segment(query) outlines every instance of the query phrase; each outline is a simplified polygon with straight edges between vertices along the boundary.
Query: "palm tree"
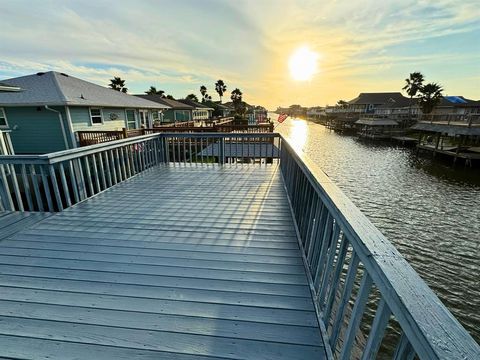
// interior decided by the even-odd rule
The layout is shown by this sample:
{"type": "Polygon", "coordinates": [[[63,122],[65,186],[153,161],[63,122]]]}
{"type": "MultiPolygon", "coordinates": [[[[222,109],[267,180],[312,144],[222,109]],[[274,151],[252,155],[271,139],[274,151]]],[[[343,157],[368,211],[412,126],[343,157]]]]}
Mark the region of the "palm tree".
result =
{"type": "Polygon", "coordinates": [[[410,97],[409,111],[409,115],[410,123],[412,120],[412,103],[413,97],[415,97],[420,90],[423,84],[424,78],[423,74],[419,72],[412,72],[414,73],[410,73],[409,78],[405,79],[405,86],[401,89],[406,91],[406,92],[410,97]]]}
{"type": "Polygon", "coordinates": [[[185,99],[193,101],[198,102],[198,97],[194,94],[190,94],[188,95],[187,95],[185,99]]]}
{"type": "Polygon", "coordinates": [[[114,90],[120,91],[127,94],[128,88],[125,87],[125,80],[123,80],[119,77],[114,77],[114,78],[110,80],[110,82],[109,87],[114,90]]]}
{"type": "Polygon", "coordinates": [[[241,102],[243,94],[240,89],[236,88],[231,92],[231,97],[232,102],[241,102]]]}
{"type": "Polygon", "coordinates": [[[419,92],[418,102],[421,108],[424,115],[429,115],[440,102],[443,97],[442,93],[443,89],[441,85],[436,83],[429,83],[420,87],[419,92]]]}
{"type": "Polygon", "coordinates": [[[160,97],[165,97],[164,93],[166,93],[162,90],[157,90],[155,86],[150,86],[150,89],[146,91],[145,90],[145,94],[152,95],[160,95],[160,97]]]}
{"type": "Polygon", "coordinates": [[[232,100],[234,108],[236,113],[242,116],[246,109],[245,105],[243,101],[243,94],[240,89],[236,88],[231,92],[231,96],[230,99],[232,100]]]}
{"type": "Polygon", "coordinates": [[[215,84],[215,89],[216,91],[219,95],[220,99],[220,104],[222,101],[222,97],[225,92],[226,92],[227,88],[227,87],[223,80],[218,80],[215,84]]]}
{"type": "Polygon", "coordinates": [[[206,86],[202,85],[200,88],[200,92],[202,96],[202,100],[204,98],[207,93],[207,89],[206,86]]]}

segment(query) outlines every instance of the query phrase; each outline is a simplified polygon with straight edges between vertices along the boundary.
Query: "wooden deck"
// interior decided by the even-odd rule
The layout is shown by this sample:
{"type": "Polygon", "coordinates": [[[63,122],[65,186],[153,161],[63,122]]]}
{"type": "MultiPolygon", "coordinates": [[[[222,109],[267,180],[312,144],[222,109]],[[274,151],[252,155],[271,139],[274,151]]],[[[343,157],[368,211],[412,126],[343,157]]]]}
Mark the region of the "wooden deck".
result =
{"type": "Polygon", "coordinates": [[[35,359],[227,359],[322,359],[326,357],[286,195],[278,168],[274,166],[245,165],[221,167],[215,165],[185,166],[155,167],[82,203],[4,236],[0,243],[0,358],[35,359]]]}

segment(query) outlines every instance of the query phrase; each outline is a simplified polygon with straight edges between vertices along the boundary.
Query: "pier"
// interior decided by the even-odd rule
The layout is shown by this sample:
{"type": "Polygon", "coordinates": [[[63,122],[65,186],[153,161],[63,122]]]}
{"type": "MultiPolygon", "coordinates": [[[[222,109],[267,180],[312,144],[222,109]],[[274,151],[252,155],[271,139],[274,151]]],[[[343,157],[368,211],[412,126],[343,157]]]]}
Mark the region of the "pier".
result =
{"type": "Polygon", "coordinates": [[[284,137],[275,133],[159,133],[113,141],[45,155],[0,157],[1,200],[6,216],[13,220],[0,223],[0,357],[17,359],[34,358],[68,359],[88,357],[98,359],[129,359],[137,357],[171,359],[324,359],[375,358],[390,323],[401,329],[394,357],[400,359],[474,359],[480,357],[480,348],[395,248],[309,158],[294,149],[284,137]],[[355,339],[363,327],[367,301],[376,292],[374,318],[360,349],[355,339]],[[39,214],[24,226],[14,226],[32,213],[39,214]]]}

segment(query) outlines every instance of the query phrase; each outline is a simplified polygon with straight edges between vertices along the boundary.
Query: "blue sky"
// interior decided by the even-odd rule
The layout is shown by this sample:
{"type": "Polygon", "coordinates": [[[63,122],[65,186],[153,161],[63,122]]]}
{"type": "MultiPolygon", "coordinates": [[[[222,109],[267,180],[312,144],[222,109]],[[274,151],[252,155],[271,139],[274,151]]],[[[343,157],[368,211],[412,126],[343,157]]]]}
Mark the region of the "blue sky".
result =
{"type": "Polygon", "coordinates": [[[360,92],[377,91],[399,91],[408,72],[423,71],[427,80],[442,83],[446,94],[480,99],[480,8],[477,1],[438,0],[434,1],[382,1],[250,0],[102,1],[47,1],[0,0],[0,80],[46,70],[58,70],[105,86],[114,75],[126,79],[130,93],[141,93],[153,85],[179,98],[198,90],[203,83],[215,99],[213,84],[219,77],[225,81],[230,91],[237,86],[244,92],[246,101],[271,107],[290,104],[317,105],[333,104],[339,99],[351,99],[360,92]],[[293,51],[304,44],[319,54],[319,71],[311,80],[304,82],[294,81],[288,73],[288,58],[293,51]]]}

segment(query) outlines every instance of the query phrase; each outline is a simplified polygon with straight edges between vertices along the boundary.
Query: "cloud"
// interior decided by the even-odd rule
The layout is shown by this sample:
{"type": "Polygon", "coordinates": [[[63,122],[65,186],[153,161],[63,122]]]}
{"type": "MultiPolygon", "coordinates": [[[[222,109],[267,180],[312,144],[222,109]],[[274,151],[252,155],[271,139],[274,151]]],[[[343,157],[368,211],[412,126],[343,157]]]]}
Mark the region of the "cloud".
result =
{"type": "MultiPolygon", "coordinates": [[[[479,58],[480,50],[473,45],[468,51],[453,51],[447,39],[456,38],[458,43],[475,33],[480,34],[476,1],[437,0],[433,1],[364,1],[268,0],[143,1],[139,2],[98,0],[91,2],[45,0],[40,3],[19,0],[3,6],[0,18],[3,30],[0,34],[0,79],[50,69],[58,70],[104,85],[114,75],[124,76],[131,91],[140,92],[152,84],[178,96],[182,96],[204,84],[213,91],[213,83],[219,78],[224,79],[230,89],[241,87],[247,100],[272,107],[280,103],[287,104],[293,99],[304,104],[321,104],[374,88],[384,87],[390,90],[402,82],[406,72],[420,68],[435,71],[442,61],[462,65],[465,72],[473,71],[479,58]],[[321,54],[320,72],[312,82],[298,83],[288,78],[287,59],[291,51],[305,44],[321,54]],[[422,43],[431,53],[422,53],[422,43]]],[[[446,81],[454,80],[442,73],[446,81]]]]}

